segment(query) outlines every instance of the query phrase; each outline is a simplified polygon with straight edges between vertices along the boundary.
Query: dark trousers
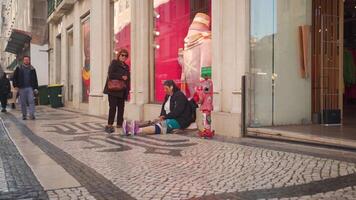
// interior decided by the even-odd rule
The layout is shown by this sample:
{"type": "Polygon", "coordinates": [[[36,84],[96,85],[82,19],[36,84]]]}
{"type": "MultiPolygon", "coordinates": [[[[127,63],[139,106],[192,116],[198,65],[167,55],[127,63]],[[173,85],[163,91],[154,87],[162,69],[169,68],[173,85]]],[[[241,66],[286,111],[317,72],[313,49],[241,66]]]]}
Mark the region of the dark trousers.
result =
{"type": "Polygon", "coordinates": [[[0,96],[1,106],[4,110],[5,109],[7,105],[7,97],[5,96],[0,96]]]}
{"type": "Polygon", "coordinates": [[[110,95],[108,95],[109,103],[109,112],[108,123],[109,125],[113,125],[115,119],[115,115],[117,111],[117,125],[121,126],[123,122],[123,116],[124,112],[125,100],[124,98],[121,98],[110,95]]]}

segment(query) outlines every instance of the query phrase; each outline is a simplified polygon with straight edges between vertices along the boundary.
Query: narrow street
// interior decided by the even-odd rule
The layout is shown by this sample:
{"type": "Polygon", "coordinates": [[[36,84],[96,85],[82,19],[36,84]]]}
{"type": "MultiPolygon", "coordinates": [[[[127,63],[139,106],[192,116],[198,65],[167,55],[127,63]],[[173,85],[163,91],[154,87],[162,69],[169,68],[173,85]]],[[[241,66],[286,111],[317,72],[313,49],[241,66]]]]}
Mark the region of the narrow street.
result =
{"type": "Polygon", "coordinates": [[[38,107],[37,119],[22,121],[20,111],[13,111],[5,114],[1,113],[0,139],[0,199],[145,199],[356,199],[356,152],[330,148],[248,138],[238,139],[230,139],[226,142],[215,139],[208,140],[198,138],[188,133],[147,136],[121,136],[119,130],[108,136],[103,130],[106,119],[65,110],[46,107],[38,107]]]}

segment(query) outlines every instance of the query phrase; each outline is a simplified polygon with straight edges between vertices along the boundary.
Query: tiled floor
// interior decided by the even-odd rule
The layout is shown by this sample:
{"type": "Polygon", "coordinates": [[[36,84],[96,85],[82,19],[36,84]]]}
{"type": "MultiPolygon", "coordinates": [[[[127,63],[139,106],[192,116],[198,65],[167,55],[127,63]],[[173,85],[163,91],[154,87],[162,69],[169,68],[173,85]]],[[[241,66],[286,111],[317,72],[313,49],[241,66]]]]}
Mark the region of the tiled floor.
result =
{"type": "Polygon", "coordinates": [[[21,121],[19,112],[0,116],[4,119],[10,130],[16,129],[61,167],[81,185],[77,188],[58,188],[46,192],[50,199],[192,199],[196,198],[207,199],[316,199],[324,198],[333,199],[356,199],[356,160],[351,158],[354,152],[333,151],[326,149],[301,145],[295,145],[288,150],[283,150],[284,143],[276,143],[270,146],[261,146],[257,143],[251,142],[223,142],[215,140],[208,140],[176,134],[145,136],[122,136],[119,129],[114,135],[107,135],[103,130],[105,119],[61,110],[56,110],[46,107],[38,107],[37,121],[21,121]],[[352,159],[348,159],[342,157],[347,155],[352,159]]]}

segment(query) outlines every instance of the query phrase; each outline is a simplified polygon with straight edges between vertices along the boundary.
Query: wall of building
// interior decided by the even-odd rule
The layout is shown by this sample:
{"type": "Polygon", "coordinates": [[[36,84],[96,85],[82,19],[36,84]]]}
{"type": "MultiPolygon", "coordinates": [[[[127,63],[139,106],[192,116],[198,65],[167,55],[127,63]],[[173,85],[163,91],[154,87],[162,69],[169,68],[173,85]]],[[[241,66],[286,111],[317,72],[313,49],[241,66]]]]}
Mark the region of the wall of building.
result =
{"type": "Polygon", "coordinates": [[[48,48],[48,45],[40,45],[32,44],[30,48],[30,53],[31,55],[34,59],[31,60],[31,64],[35,67],[37,72],[38,84],[41,85],[47,85],[48,83],[48,73],[48,53],[46,52],[48,48]],[[37,59],[37,58],[41,58],[42,59],[37,59]]]}
{"type": "Polygon", "coordinates": [[[246,72],[249,66],[249,1],[245,0],[235,1],[231,0],[229,1],[212,1],[213,28],[213,69],[214,95],[214,111],[212,117],[213,128],[218,134],[230,136],[241,137],[241,78],[246,72]]]}
{"type": "MultiPolygon", "coordinates": [[[[6,13],[3,14],[5,21],[4,20],[5,25],[2,26],[1,35],[2,36],[1,45],[0,45],[4,51],[7,43],[13,29],[17,29],[23,31],[29,32],[34,38],[39,34],[41,34],[43,40],[43,35],[46,35],[46,28],[41,27],[41,31],[37,30],[33,28],[39,25],[46,26],[45,22],[46,16],[42,14],[46,12],[47,8],[46,5],[46,1],[40,0],[35,0],[31,1],[25,0],[19,0],[15,1],[6,1],[6,13]],[[38,2],[42,3],[36,5],[36,15],[33,15],[33,6],[38,2]],[[42,24],[38,24],[41,20],[42,24]]],[[[47,53],[46,51],[48,47],[45,40],[40,43],[35,44],[31,42],[30,49],[31,62],[36,68],[40,83],[45,85],[48,84],[48,64],[47,53]]],[[[5,67],[9,66],[16,58],[17,55],[6,52],[1,53],[1,64],[5,67]]]]}
{"type": "MultiPolygon", "coordinates": [[[[108,111],[108,105],[107,96],[102,94],[106,78],[107,69],[111,59],[112,49],[110,3],[107,1],[85,0],[76,2],[71,12],[64,15],[58,23],[50,23],[50,46],[52,50],[50,58],[50,82],[55,83],[56,77],[60,76],[61,83],[68,87],[68,59],[66,31],[69,27],[73,28],[74,42],[73,46],[74,64],[71,68],[74,78],[73,82],[74,88],[73,102],[66,102],[66,106],[82,109],[93,115],[106,115],[108,111]],[[91,84],[89,102],[86,107],[80,103],[81,80],[80,73],[81,64],[80,27],[80,17],[90,10],[90,25],[92,29],[90,38],[91,42],[91,84]],[[58,60],[56,39],[57,35],[61,35],[61,65],[59,73],[55,66],[58,60]]],[[[230,0],[226,1],[212,1],[212,25],[214,100],[213,127],[218,134],[238,137],[241,136],[240,130],[241,108],[241,77],[245,74],[249,61],[249,0],[243,0],[239,1],[230,0]]],[[[125,119],[151,120],[159,115],[160,105],[151,103],[150,97],[152,92],[152,82],[153,50],[153,16],[152,1],[131,0],[131,7],[131,82],[130,101],[126,102],[125,113],[125,119]]]]}
{"type": "Polygon", "coordinates": [[[82,97],[81,90],[82,85],[81,80],[82,53],[81,42],[81,21],[90,11],[91,1],[87,0],[82,1],[77,1],[73,6],[72,10],[61,18],[61,20],[49,24],[49,41],[50,45],[49,48],[51,49],[49,58],[50,68],[50,73],[49,80],[50,84],[64,84],[64,97],[67,106],[80,109],[88,112],[88,105],[82,103],[81,98],[82,97]],[[68,31],[73,30],[73,52],[71,55],[73,59],[73,63],[70,63],[68,59],[68,31]],[[71,82],[73,83],[73,101],[68,102],[68,77],[72,78],[71,82]],[[71,76],[68,75],[70,72],[71,76]]]}

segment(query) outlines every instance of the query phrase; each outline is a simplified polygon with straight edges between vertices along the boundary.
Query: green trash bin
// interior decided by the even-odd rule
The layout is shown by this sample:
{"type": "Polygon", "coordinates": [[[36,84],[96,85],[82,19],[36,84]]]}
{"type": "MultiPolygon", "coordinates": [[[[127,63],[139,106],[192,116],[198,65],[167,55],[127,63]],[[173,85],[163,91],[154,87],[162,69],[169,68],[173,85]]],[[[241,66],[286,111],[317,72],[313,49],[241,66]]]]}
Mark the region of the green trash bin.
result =
{"type": "Polygon", "coordinates": [[[48,86],[46,85],[42,85],[38,87],[39,95],[39,105],[49,105],[48,89],[48,86]]]}
{"type": "Polygon", "coordinates": [[[52,108],[54,108],[63,107],[62,96],[62,89],[63,85],[57,84],[51,84],[53,85],[48,85],[48,87],[49,101],[52,108]]]}

